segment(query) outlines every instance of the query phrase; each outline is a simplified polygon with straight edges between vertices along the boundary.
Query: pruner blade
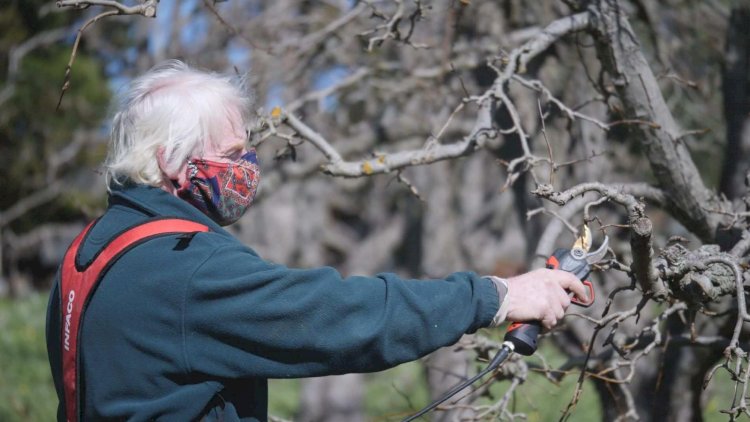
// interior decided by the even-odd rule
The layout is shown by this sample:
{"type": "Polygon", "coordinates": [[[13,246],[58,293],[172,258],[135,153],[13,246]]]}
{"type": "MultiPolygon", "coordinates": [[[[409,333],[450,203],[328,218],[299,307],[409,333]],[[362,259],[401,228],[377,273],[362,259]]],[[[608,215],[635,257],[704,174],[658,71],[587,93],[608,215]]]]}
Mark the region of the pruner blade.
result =
{"type": "Polygon", "coordinates": [[[585,260],[590,264],[594,264],[602,260],[607,253],[608,249],[608,236],[605,235],[605,237],[601,245],[596,251],[589,253],[585,255],[585,260]]]}
{"type": "Polygon", "coordinates": [[[588,252],[591,246],[591,233],[588,227],[584,224],[583,230],[580,236],[576,240],[573,245],[573,248],[581,249],[586,252],[588,252]]]}

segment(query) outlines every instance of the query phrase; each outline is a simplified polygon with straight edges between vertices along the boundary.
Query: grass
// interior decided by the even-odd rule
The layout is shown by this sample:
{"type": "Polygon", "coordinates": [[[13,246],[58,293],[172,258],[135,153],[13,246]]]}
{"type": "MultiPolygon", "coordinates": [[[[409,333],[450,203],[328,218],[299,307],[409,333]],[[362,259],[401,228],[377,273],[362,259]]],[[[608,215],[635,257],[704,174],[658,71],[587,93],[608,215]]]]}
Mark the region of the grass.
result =
{"type": "MultiPolygon", "coordinates": [[[[365,415],[369,421],[397,421],[428,404],[428,392],[424,374],[424,366],[419,362],[410,362],[391,369],[366,375],[365,415]]],[[[511,402],[510,410],[516,413],[524,413],[530,422],[541,421],[558,420],[572,397],[577,379],[577,374],[566,376],[559,385],[555,385],[539,374],[531,372],[523,385],[518,388],[511,402]]],[[[294,419],[297,409],[297,402],[288,398],[298,394],[299,380],[271,380],[269,384],[269,414],[288,419],[294,419]]],[[[592,384],[587,381],[584,385],[584,393],[578,405],[573,409],[570,420],[601,420],[601,408],[592,384]]],[[[540,351],[551,366],[560,365],[566,358],[549,345],[545,345],[540,351]]],[[[494,383],[490,390],[492,399],[496,400],[503,396],[510,384],[506,381],[494,383]]],[[[482,334],[502,335],[501,330],[486,331],[482,334]]],[[[490,404],[490,398],[481,398],[478,404],[490,404]]],[[[540,363],[536,357],[528,358],[530,363],[540,363]]]]}
{"type": "Polygon", "coordinates": [[[45,316],[47,300],[47,295],[36,294],[21,300],[0,299],[0,421],[49,421],[55,419],[57,403],[57,399],[50,372],[45,344],[45,316]]]}

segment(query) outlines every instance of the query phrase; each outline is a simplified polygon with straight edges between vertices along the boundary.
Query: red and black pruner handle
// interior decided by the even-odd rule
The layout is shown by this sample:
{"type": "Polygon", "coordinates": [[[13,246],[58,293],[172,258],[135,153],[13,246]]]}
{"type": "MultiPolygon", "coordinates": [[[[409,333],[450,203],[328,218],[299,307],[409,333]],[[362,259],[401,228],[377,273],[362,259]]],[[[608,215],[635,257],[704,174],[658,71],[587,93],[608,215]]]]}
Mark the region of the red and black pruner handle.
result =
{"type": "Polygon", "coordinates": [[[579,248],[568,249],[560,248],[555,251],[552,256],[550,256],[546,262],[546,268],[566,271],[571,273],[581,280],[584,285],[588,290],[588,301],[579,300],[577,296],[571,297],[571,303],[584,307],[589,307],[594,302],[595,296],[595,292],[592,283],[586,279],[591,271],[591,266],[586,258],[586,251],[579,248]]]}
{"type": "MultiPolygon", "coordinates": [[[[579,278],[588,289],[588,301],[583,301],[574,296],[570,302],[583,307],[588,307],[594,302],[595,292],[592,283],[586,279],[591,271],[591,264],[599,261],[607,253],[608,237],[604,241],[597,251],[588,254],[585,249],[577,247],[571,249],[559,248],[547,259],[546,268],[567,271],[579,278]]],[[[537,348],[537,340],[542,327],[540,321],[530,321],[528,322],[516,322],[510,325],[503,340],[513,342],[515,347],[514,351],[525,356],[533,355],[537,348]]]]}

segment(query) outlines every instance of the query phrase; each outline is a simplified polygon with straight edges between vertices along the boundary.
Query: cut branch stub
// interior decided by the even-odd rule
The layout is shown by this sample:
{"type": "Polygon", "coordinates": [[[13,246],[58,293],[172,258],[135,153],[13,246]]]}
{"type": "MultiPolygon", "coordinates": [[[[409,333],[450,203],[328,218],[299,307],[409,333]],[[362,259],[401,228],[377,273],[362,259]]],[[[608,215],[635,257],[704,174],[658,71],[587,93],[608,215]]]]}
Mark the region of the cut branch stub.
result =
{"type": "Polygon", "coordinates": [[[645,292],[649,294],[656,300],[664,300],[667,296],[667,291],[653,263],[652,233],[653,227],[651,220],[647,217],[640,217],[631,221],[631,249],[633,256],[633,262],[631,266],[637,280],[645,292]]]}

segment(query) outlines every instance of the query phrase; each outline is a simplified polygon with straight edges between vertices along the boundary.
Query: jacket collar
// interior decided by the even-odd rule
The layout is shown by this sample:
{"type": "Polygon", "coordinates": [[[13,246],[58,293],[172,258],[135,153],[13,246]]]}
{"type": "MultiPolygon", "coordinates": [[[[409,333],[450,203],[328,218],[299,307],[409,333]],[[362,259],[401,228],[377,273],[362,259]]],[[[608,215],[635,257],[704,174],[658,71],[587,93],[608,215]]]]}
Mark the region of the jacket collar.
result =
{"type": "Polygon", "coordinates": [[[113,184],[110,188],[111,191],[109,201],[110,206],[120,204],[138,209],[151,216],[160,216],[184,218],[207,225],[213,231],[220,232],[224,232],[224,229],[199,210],[185,201],[178,198],[159,188],[141,184],[130,183],[126,183],[121,185],[113,184]]]}
{"type": "Polygon", "coordinates": [[[235,238],[220,226],[193,206],[161,189],[144,185],[129,183],[128,184],[111,186],[109,200],[109,209],[92,228],[84,240],[76,258],[79,265],[83,265],[93,259],[100,250],[112,239],[124,230],[138,224],[151,217],[173,217],[186,219],[203,224],[209,227],[211,231],[230,238],[235,238]],[[135,213],[124,211],[123,208],[137,211],[135,213]]]}

